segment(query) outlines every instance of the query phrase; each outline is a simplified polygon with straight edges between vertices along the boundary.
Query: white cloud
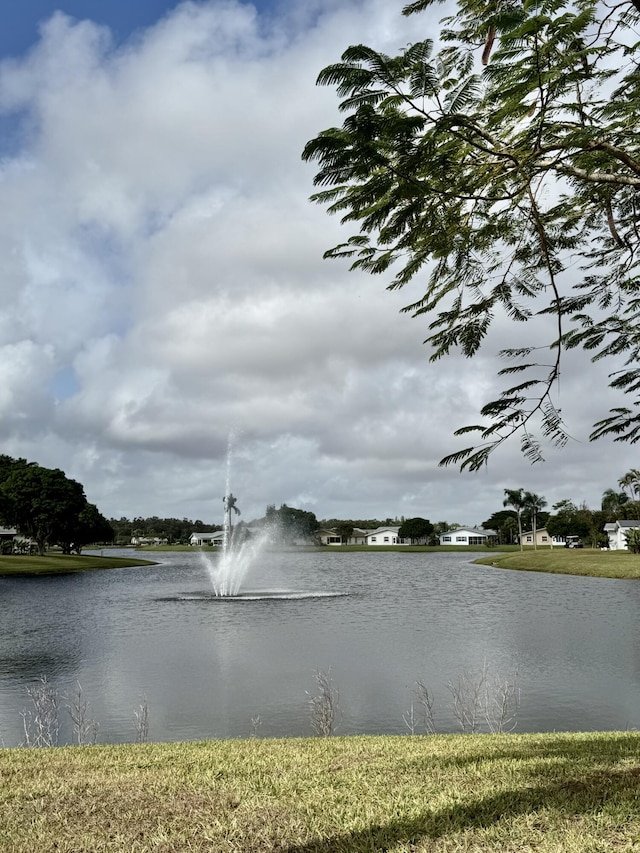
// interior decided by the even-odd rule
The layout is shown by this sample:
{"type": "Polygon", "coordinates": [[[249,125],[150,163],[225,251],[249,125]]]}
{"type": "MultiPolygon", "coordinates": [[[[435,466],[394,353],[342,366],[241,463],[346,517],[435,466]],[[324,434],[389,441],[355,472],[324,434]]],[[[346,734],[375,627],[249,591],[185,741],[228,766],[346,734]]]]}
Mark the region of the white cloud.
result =
{"type": "MultiPolygon", "coordinates": [[[[512,445],[476,477],[438,468],[438,459],[461,444],[451,438],[452,429],[477,419],[477,409],[492,393],[493,350],[471,361],[458,357],[429,365],[425,323],[397,312],[420,294],[418,283],[405,294],[384,292],[385,280],[348,272],[345,263],[322,261],[322,251],[345,237],[337,221],[309,202],[314,169],[299,158],[306,139],[339,119],[333,91],[315,88],[316,74],[351,42],[369,42],[393,53],[415,37],[416,20],[400,16],[401,5],[382,0],[282,4],[283,12],[262,18],[249,5],[232,2],[183,3],[153,27],[117,47],[106,29],[56,13],[43,27],[40,41],[28,55],[0,65],[0,112],[19,116],[24,132],[21,149],[1,163],[0,258],[2,262],[0,336],[0,412],[4,451],[60,468],[84,483],[89,497],[108,515],[174,515],[220,520],[228,431],[238,430],[233,486],[251,518],[271,502],[306,506],[321,516],[417,516],[479,523],[501,506],[503,488],[523,486],[557,499],[568,496],[593,502],[630,466],[628,448],[576,444],[544,466],[531,469],[512,445]]],[[[560,399],[576,434],[582,439],[603,405],[605,376],[572,356],[560,399]]],[[[498,339],[514,333],[499,326],[498,339]]]]}

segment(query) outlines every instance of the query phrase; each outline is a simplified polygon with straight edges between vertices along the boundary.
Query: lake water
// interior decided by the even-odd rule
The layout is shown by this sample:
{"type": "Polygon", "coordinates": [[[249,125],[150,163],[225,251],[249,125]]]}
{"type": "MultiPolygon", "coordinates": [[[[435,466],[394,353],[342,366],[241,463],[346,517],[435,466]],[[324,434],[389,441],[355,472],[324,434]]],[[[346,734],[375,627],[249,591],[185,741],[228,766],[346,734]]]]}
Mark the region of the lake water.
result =
{"type": "MultiPolygon", "coordinates": [[[[199,553],[158,553],[158,565],[58,577],[0,578],[0,744],[13,747],[23,740],[21,711],[30,705],[26,689],[44,675],[64,695],[79,681],[100,727],[98,742],[135,741],[134,711],[145,699],[149,710],[149,739],[159,741],[244,737],[252,733],[252,718],[260,717],[259,737],[312,735],[308,699],[315,690],[314,672],[329,670],[340,695],[340,734],[409,732],[403,717],[411,706],[413,685],[420,678],[433,694],[437,730],[457,731],[447,683],[486,664],[494,674],[517,681],[522,694],[517,731],[616,729],[640,728],[640,586],[639,582],[511,572],[471,564],[474,554],[378,552],[341,553],[329,550],[318,553],[265,553],[244,585],[253,590],[283,591],[292,597],[208,601],[209,579],[199,553]]],[[[71,742],[69,727],[62,726],[61,742],[71,742]]]]}

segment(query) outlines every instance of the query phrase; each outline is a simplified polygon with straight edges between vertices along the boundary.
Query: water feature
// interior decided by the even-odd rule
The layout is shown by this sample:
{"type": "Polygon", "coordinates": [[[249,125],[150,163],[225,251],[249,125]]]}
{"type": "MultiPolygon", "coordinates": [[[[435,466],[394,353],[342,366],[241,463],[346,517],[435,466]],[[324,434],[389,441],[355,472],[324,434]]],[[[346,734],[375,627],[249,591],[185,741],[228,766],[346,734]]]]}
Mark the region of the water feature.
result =
{"type": "Polygon", "coordinates": [[[231,512],[240,513],[237,504],[237,500],[229,490],[223,499],[224,509],[223,542],[221,551],[214,556],[201,552],[211,583],[214,597],[237,597],[241,595],[242,584],[251,568],[256,562],[268,542],[268,532],[248,533],[245,528],[234,527],[232,523],[231,512]],[[242,531],[238,536],[238,530],[242,531]]]}
{"type": "Polygon", "coordinates": [[[285,590],[281,599],[251,594],[247,580],[238,598],[191,594],[209,584],[198,552],[154,553],[160,565],[56,577],[0,578],[0,745],[17,746],[23,737],[20,712],[28,706],[25,688],[44,676],[63,693],[71,693],[78,680],[100,726],[99,742],[129,742],[136,738],[132,715],[144,696],[148,699],[151,740],[186,740],[213,737],[247,737],[253,717],[261,716],[260,737],[311,735],[307,693],[314,690],[314,671],[330,669],[341,698],[342,721],[338,733],[408,733],[404,718],[412,700],[412,687],[419,678],[433,691],[437,731],[457,731],[447,684],[468,669],[478,670],[486,659],[492,671],[508,677],[517,672],[522,699],[516,731],[640,728],[640,585],[636,582],[506,571],[470,564],[473,554],[400,552],[280,551],[267,547],[253,569],[265,590],[285,590]],[[317,593],[339,593],[341,597],[321,597],[317,593]]]}
{"type": "Polygon", "coordinates": [[[223,498],[224,513],[223,518],[223,538],[221,551],[213,557],[201,552],[210,579],[214,598],[237,597],[241,595],[242,585],[248,573],[263,551],[269,539],[269,532],[266,528],[257,532],[249,532],[246,527],[233,527],[233,516],[241,514],[236,498],[231,491],[231,471],[233,448],[233,433],[229,434],[227,453],[225,494],[223,498]]]}

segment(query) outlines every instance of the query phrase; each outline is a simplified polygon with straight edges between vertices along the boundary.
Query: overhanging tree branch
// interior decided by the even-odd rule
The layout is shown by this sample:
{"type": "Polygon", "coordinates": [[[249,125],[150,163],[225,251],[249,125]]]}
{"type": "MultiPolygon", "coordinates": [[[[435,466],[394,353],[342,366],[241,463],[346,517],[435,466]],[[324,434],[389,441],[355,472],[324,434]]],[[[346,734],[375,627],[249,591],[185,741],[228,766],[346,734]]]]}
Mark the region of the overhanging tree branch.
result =
{"type": "MultiPolygon", "coordinates": [[[[470,358],[486,343],[496,316],[501,313],[518,323],[553,317],[545,347],[554,352],[554,362],[542,379],[537,364],[516,363],[496,376],[522,371],[522,381],[481,407],[487,423],[459,429],[456,434],[478,433],[483,444],[454,452],[442,461],[475,470],[506,440],[519,431],[525,456],[535,462],[543,453],[534,431],[538,427],[544,439],[563,445],[569,437],[550,396],[558,383],[563,346],[583,346],[595,359],[640,353],[640,273],[637,260],[640,228],[636,188],[640,187],[640,135],[637,129],[640,98],[640,50],[634,30],[640,17],[629,3],[609,7],[587,0],[539,0],[534,4],[503,0],[488,9],[482,0],[460,0],[456,12],[444,22],[440,37],[445,46],[433,57],[431,42],[417,42],[393,58],[361,45],[346,50],[340,62],[320,72],[319,83],[337,86],[346,118],[342,127],[324,131],[306,145],[302,157],[320,164],[315,183],[326,187],[313,198],[361,229],[325,256],[354,258],[352,267],[379,274],[396,267],[390,290],[420,276],[425,294],[404,310],[428,319],[433,361],[457,349],[470,358]],[[577,277],[566,270],[578,257],[583,275],[577,277]],[[617,306],[625,322],[602,312],[617,306]],[[478,70],[483,47],[485,66],[480,76],[478,70]]],[[[609,434],[635,441],[640,435],[640,417],[622,407],[597,424],[592,437],[609,434]]],[[[627,393],[640,387],[627,373],[611,377],[611,386],[627,393]]],[[[415,0],[402,11],[411,15],[431,5],[434,0],[415,0]]],[[[542,346],[536,338],[521,353],[542,346]]]]}

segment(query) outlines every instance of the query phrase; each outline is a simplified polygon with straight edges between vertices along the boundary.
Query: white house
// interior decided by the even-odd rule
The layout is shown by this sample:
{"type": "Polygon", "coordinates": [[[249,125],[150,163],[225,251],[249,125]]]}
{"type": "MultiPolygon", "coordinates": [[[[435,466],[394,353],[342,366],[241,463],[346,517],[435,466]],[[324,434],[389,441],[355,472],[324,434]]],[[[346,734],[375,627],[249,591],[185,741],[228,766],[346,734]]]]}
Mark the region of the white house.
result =
{"type": "Polygon", "coordinates": [[[406,545],[410,544],[410,540],[398,537],[399,526],[382,526],[375,529],[366,529],[354,528],[346,543],[343,543],[340,534],[334,529],[320,529],[316,535],[322,544],[337,546],[342,544],[353,545],[364,545],[376,547],[387,545],[406,545]]]}
{"type": "Polygon", "coordinates": [[[365,531],[365,544],[369,546],[402,545],[409,545],[411,540],[398,537],[400,526],[383,526],[373,530],[365,531]]]}
{"type": "Polygon", "coordinates": [[[220,546],[223,544],[224,536],[224,530],[212,532],[195,532],[191,534],[189,542],[190,546],[220,546]]]}
{"type": "Polygon", "coordinates": [[[159,537],[141,536],[131,536],[131,545],[138,546],[159,546],[168,544],[168,539],[159,537]]]}
{"type": "Polygon", "coordinates": [[[631,530],[640,528],[640,520],[618,520],[605,524],[604,531],[608,537],[610,550],[627,550],[626,534],[631,530]]]}
{"type": "Polygon", "coordinates": [[[467,546],[472,545],[484,545],[490,542],[497,540],[497,533],[492,530],[486,530],[481,528],[465,527],[460,527],[440,534],[439,539],[441,545],[467,546]]]}
{"type": "MultiPolygon", "coordinates": [[[[557,546],[564,547],[565,541],[565,537],[561,536],[552,537],[544,527],[536,530],[535,544],[538,546],[552,547],[557,546]]],[[[534,546],[534,537],[532,531],[527,531],[522,533],[522,544],[534,546]]]]}

